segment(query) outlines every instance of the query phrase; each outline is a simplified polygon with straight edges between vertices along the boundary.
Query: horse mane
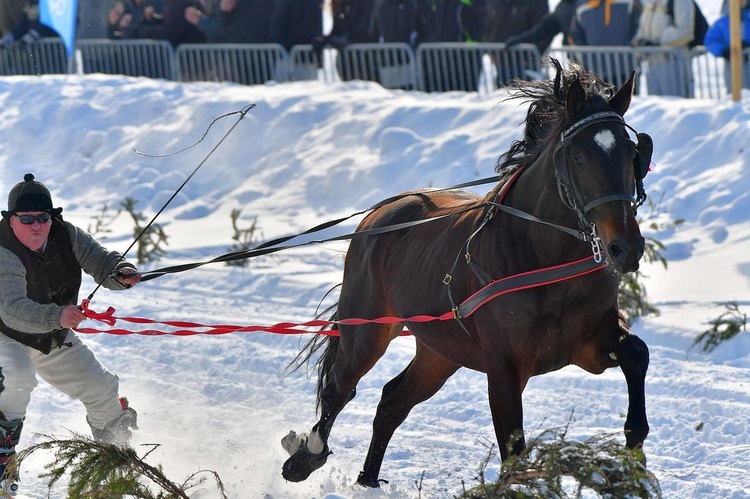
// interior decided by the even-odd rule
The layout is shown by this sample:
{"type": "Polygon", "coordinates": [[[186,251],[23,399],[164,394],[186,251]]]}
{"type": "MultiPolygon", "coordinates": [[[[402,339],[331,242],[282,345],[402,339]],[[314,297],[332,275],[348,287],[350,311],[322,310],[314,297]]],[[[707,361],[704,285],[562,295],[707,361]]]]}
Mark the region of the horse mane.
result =
{"type": "Polygon", "coordinates": [[[509,87],[510,95],[506,100],[520,99],[530,104],[526,115],[523,139],[514,141],[509,150],[498,158],[494,171],[500,173],[511,166],[533,163],[547,144],[562,132],[565,125],[565,100],[569,87],[576,82],[581,82],[587,96],[600,96],[607,99],[614,95],[615,86],[605,82],[592,72],[587,71],[578,63],[570,62],[566,71],[557,59],[549,58],[546,65],[555,67],[556,73],[554,79],[529,81],[514,79],[509,87]]]}

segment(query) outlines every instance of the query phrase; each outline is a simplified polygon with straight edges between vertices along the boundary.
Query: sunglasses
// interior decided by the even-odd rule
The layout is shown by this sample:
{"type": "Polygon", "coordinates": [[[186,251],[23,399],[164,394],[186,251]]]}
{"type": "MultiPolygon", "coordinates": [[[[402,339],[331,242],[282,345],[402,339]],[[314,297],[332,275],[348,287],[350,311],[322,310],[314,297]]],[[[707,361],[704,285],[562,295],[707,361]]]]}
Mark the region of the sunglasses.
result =
{"type": "Polygon", "coordinates": [[[26,225],[31,225],[35,222],[38,222],[40,224],[44,224],[48,222],[51,218],[51,213],[43,213],[38,215],[16,215],[18,218],[21,224],[26,225]]]}

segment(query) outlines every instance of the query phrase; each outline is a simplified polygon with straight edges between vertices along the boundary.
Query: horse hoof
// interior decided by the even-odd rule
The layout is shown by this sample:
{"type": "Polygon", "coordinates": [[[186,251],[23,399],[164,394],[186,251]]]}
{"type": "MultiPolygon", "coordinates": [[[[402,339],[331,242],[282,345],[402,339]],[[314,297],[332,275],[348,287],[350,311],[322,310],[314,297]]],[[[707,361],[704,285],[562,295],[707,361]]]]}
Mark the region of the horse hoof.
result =
{"type": "Polygon", "coordinates": [[[327,460],[327,457],[332,453],[326,445],[322,453],[318,454],[312,454],[308,449],[305,441],[299,448],[284,464],[282,470],[282,475],[284,479],[293,482],[300,482],[306,480],[312,472],[323,466],[327,460]]]}
{"type": "Polygon", "coordinates": [[[380,488],[380,483],[388,484],[389,482],[387,480],[374,478],[375,479],[368,479],[364,478],[364,471],[359,474],[357,481],[357,485],[358,484],[365,487],[372,488],[380,488]]]}

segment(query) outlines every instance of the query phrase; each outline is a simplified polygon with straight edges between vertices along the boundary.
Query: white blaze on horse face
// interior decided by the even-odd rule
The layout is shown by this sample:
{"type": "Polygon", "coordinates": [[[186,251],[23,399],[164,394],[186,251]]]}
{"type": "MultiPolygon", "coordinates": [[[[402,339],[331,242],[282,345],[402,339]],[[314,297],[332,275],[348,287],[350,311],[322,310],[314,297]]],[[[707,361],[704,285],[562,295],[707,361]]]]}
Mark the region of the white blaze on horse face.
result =
{"type": "Polygon", "coordinates": [[[609,130],[602,130],[595,135],[594,138],[595,143],[601,147],[605,152],[609,154],[615,146],[616,141],[613,133],[609,130]]]}

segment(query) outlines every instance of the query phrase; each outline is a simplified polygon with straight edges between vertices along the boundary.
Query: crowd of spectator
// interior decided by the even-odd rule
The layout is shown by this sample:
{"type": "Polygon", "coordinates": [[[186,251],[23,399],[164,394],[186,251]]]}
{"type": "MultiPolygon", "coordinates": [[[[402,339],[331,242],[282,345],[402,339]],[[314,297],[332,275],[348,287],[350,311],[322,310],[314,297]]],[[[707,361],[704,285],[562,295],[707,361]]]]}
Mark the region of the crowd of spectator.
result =
{"type": "MultiPolygon", "coordinates": [[[[577,46],[662,46],[688,52],[690,46],[704,42],[695,38],[695,28],[701,16],[693,0],[560,0],[551,13],[548,0],[79,0],[78,32],[85,38],[135,39],[142,38],[168,40],[174,47],[184,43],[277,43],[288,49],[295,45],[310,44],[319,53],[325,46],[341,50],[349,44],[402,42],[414,47],[425,42],[497,42],[512,46],[522,43],[533,43],[543,54],[557,34],[562,34],[562,44],[572,49],[577,46]],[[323,33],[324,8],[330,8],[332,24],[328,33],[323,33]]],[[[32,43],[41,37],[57,35],[38,20],[38,0],[3,0],[0,4],[0,43],[6,47],[17,42],[32,43]]],[[[655,56],[650,58],[649,94],[679,95],[685,90],[669,86],[675,71],[674,62],[655,56]]],[[[713,24],[705,41],[706,49],[718,57],[727,57],[729,44],[728,21],[725,15],[713,24]]],[[[742,1],[743,44],[750,45],[750,13],[746,1],[742,1]]],[[[624,81],[629,75],[615,75],[624,81]]]]}

